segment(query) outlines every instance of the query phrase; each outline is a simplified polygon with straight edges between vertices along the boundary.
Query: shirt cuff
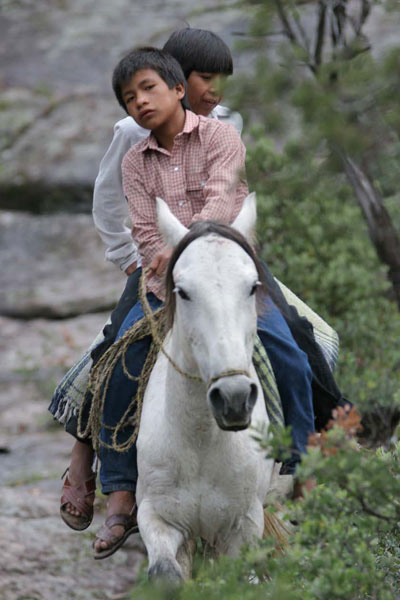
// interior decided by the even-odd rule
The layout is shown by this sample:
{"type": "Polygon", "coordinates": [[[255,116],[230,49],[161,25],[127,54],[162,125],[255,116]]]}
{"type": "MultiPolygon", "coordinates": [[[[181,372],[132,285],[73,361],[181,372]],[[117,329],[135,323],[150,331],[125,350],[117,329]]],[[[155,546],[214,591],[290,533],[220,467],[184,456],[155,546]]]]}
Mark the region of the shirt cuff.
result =
{"type": "Polygon", "coordinates": [[[118,263],[117,262],[115,263],[120,265],[119,266],[122,271],[125,271],[132,263],[136,261],[137,263],[137,267],[141,266],[141,259],[140,255],[136,252],[133,252],[129,257],[119,261],[118,263]]]}

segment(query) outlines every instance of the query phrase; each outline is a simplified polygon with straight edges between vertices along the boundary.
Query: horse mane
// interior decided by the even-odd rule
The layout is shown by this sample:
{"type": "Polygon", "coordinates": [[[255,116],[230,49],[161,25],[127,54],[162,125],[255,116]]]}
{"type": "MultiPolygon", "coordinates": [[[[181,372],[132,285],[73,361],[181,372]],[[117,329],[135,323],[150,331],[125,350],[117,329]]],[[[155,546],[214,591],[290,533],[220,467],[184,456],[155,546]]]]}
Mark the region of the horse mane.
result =
{"type": "Polygon", "coordinates": [[[165,303],[167,328],[172,327],[174,319],[176,304],[176,298],[173,291],[175,287],[173,276],[173,269],[180,256],[190,243],[199,238],[211,234],[215,234],[219,236],[235,242],[247,253],[254,262],[258,275],[259,280],[262,284],[257,291],[257,296],[267,293],[267,281],[260,261],[251,245],[240,232],[228,225],[215,221],[198,221],[191,225],[188,232],[180,241],[175,248],[169,262],[166,275],[166,298],[165,303]]]}

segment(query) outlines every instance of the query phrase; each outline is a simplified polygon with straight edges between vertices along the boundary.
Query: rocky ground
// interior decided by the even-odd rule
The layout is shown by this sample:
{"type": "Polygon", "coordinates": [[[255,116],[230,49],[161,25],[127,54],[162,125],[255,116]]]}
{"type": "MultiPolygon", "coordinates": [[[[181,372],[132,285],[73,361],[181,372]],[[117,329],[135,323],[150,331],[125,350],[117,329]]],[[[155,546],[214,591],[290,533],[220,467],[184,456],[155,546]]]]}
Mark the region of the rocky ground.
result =
{"type": "Polygon", "coordinates": [[[140,540],[132,538],[123,550],[104,562],[95,562],[92,556],[92,540],[103,519],[105,500],[98,494],[96,517],[90,529],[79,533],[68,529],[59,517],[61,476],[68,465],[72,439],[49,415],[47,407],[55,386],[67,369],[76,361],[102,328],[122,290],[125,276],[114,266],[104,262],[102,244],[94,229],[91,216],[83,214],[34,216],[27,213],[2,211],[0,215],[0,251],[2,258],[0,281],[0,420],[0,557],[0,599],[5,600],[45,600],[100,599],[123,598],[122,593],[133,585],[144,555],[140,540]]]}
{"type": "Polygon", "coordinates": [[[133,586],[144,555],[139,536],[132,536],[123,549],[105,561],[95,562],[92,557],[92,540],[97,529],[101,526],[105,507],[104,498],[98,494],[96,501],[97,508],[95,522],[85,532],[75,532],[67,528],[59,517],[60,478],[68,463],[72,439],[54,422],[47,412],[47,406],[55,383],[62,373],[80,354],[102,326],[107,315],[102,313],[63,321],[35,319],[28,322],[7,318],[0,318],[2,360],[0,368],[0,487],[0,545],[0,596],[2,600],[30,600],[115,599],[124,597],[123,592],[133,586]]]}
{"type": "Polygon", "coordinates": [[[49,415],[47,407],[55,386],[67,369],[76,361],[102,328],[122,290],[125,276],[114,266],[104,262],[102,245],[95,232],[90,215],[56,215],[34,216],[23,213],[0,212],[0,252],[3,258],[0,279],[0,399],[0,599],[5,600],[29,600],[116,599],[134,583],[144,555],[140,540],[132,538],[120,552],[103,562],[95,562],[92,556],[92,540],[104,517],[105,500],[100,494],[97,498],[96,519],[89,530],[80,533],[69,530],[59,518],[60,478],[69,463],[69,455],[73,440],[49,415]]]}

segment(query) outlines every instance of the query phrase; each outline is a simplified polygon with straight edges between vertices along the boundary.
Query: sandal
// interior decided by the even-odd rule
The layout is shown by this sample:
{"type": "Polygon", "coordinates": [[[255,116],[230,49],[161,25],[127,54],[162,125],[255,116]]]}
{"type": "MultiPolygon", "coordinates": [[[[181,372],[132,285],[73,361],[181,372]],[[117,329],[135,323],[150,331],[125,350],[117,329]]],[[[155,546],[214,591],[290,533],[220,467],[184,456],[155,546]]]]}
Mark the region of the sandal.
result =
{"type": "Polygon", "coordinates": [[[130,514],[117,514],[109,516],[106,520],[103,526],[96,535],[96,540],[100,540],[105,542],[109,545],[106,549],[93,552],[94,559],[99,560],[110,556],[118,550],[124,543],[129,536],[139,531],[137,523],[137,508],[135,504],[130,514]],[[111,527],[118,525],[124,527],[125,532],[120,537],[112,533],[111,527]]]}
{"type": "MultiPolygon", "coordinates": [[[[95,471],[89,479],[76,486],[71,485],[67,477],[65,477],[62,493],[60,511],[61,519],[71,528],[78,531],[86,529],[91,523],[93,519],[93,505],[96,487],[96,478],[97,474],[95,471]],[[81,516],[73,515],[66,510],[66,506],[68,503],[81,512],[81,516]],[[87,499],[93,497],[92,501],[87,499]]],[[[62,477],[66,475],[68,468],[67,468],[62,477]]]]}

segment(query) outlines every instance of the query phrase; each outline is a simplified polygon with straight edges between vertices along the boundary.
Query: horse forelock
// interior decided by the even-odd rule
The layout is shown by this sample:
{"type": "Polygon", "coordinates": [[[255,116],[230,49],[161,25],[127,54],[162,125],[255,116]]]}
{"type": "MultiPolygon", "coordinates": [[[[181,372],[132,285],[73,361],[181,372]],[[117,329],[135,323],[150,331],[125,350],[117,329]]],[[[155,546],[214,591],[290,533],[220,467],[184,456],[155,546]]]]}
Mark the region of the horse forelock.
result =
{"type": "Polygon", "coordinates": [[[173,291],[175,287],[173,276],[173,270],[175,265],[185,249],[194,241],[202,237],[212,234],[232,241],[238,244],[250,257],[255,265],[259,279],[262,284],[257,293],[266,293],[266,283],[261,264],[255,253],[251,245],[241,233],[228,225],[213,221],[200,221],[191,225],[188,232],[176,246],[170,259],[166,275],[166,299],[165,303],[167,323],[168,328],[172,327],[174,319],[176,306],[176,297],[173,291]]]}

